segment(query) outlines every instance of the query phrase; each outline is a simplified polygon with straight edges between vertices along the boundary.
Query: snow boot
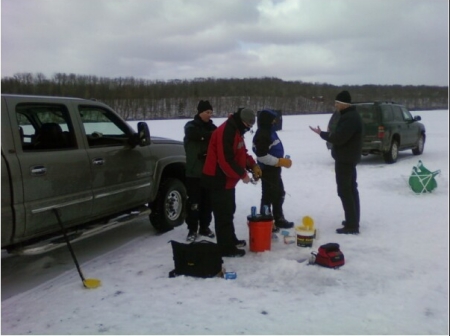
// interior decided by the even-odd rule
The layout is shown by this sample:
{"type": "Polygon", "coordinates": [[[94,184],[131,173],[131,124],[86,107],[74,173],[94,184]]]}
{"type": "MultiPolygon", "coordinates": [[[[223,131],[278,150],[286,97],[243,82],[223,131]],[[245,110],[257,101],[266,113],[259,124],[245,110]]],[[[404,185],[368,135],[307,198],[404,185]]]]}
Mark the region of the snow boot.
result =
{"type": "Polygon", "coordinates": [[[288,221],[284,218],[283,217],[275,220],[275,225],[277,228],[288,229],[293,228],[294,224],[293,222],[288,221]]]}

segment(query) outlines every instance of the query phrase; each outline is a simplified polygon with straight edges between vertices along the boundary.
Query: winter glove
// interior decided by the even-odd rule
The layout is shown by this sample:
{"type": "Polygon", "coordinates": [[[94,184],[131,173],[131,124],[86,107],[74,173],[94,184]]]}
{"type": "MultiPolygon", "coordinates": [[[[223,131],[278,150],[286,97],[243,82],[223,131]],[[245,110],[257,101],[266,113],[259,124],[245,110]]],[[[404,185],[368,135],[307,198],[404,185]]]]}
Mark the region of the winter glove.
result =
{"type": "Polygon", "coordinates": [[[262,171],[260,167],[256,164],[252,169],[252,173],[255,180],[258,180],[262,175],[262,171]]]}
{"type": "Polygon", "coordinates": [[[277,164],[276,163],[276,167],[283,167],[290,168],[292,164],[292,163],[291,159],[284,158],[280,158],[277,164]]]}

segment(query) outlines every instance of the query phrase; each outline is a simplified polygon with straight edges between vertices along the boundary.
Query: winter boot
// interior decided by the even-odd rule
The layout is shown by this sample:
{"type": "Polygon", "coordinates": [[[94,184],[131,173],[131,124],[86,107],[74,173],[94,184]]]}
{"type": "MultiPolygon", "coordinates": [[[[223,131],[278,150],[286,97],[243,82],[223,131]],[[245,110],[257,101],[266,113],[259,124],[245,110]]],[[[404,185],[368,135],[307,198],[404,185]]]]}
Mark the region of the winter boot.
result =
{"type": "Polygon", "coordinates": [[[191,229],[188,233],[186,240],[186,241],[191,242],[195,241],[197,237],[197,232],[195,231],[191,231],[191,229]]]}
{"type": "Polygon", "coordinates": [[[282,206],[284,202],[284,197],[282,197],[279,201],[273,204],[273,213],[275,221],[275,226],[279,228],[286,229],[292,228],[295,224],[292,222],[287,221],[284,217],[282,206]]]}
{"type": "Polygon", "coordinates": [[[209,238],[215,238],[215,235],[210,228],[208,228],[202,229],[202,227],[199,231],[199,235],[205,236],[209,238]]]}
{"type": "Polygon", "coordinates": [[[341,228],[336,229],[336,233],[341,234],[359,234],[359,228],[347,227],[349,226],[341,228]]]}
{"type": "Polygon", "coordinates": [[[294,223],[286,220],[286,219],[282,217],[275,220],[275,225],[277,228],[288,229],[292,228],[294,225],[294,223]]]}
{"type": "Polygon", "coordinates": [[[247,245],[245,240],[236,240],[236,243],[235,244],[236,248],[241,248],[246,246],[247,245]]]}

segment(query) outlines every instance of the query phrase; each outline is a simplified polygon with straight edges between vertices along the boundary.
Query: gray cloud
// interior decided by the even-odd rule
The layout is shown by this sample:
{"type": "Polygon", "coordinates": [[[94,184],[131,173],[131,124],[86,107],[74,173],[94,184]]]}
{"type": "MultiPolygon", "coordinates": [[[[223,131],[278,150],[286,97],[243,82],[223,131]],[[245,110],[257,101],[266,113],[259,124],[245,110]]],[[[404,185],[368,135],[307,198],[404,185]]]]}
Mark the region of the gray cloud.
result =
{"type": "Polygon", "coordinates": [[[133,77],[158,80],[175,79],[191,79],[199,77],[232,78],[257,77],[276,77],[281,79],[336,84],[355,84],[448,85],[448,0],[440,0],[193,0],[1,0],[2,44],[2,78],[21,72],[42,73],[49,77],[59,72],[110,77],[133,77]]]}

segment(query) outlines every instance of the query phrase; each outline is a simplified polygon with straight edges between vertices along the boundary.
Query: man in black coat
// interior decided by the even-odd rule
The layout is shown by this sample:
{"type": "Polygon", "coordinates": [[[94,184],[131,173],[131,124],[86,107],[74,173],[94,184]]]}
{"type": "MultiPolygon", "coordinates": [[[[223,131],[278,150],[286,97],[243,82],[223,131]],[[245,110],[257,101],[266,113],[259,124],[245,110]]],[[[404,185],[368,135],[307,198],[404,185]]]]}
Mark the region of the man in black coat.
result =
{"type": "Polygon", "coordinates": [[[210,198],[209,190],[201,186],[201,180],[202,172],[210,139],[213,132],[217,127],[212,123],[213,108],[208,100],[200,100],[197,107],[197,113],[192,121],[187,122],[184,128],[185,133],[184,142],[184,146],[186,154],[186,185],[188,197],[187,204],[187,214],[186,221],[188,229],[187,241],[194,241],[198,234],[212,238],[216,237],[209,227],[212,220],[212,208],[210,198]]]}
{"type": "Polygon", "coordinates": [[[356,165],[360,162],[362,149],[363,125],[362,120],[355,107],[351,105],[351,97],[348,91],[342,91],[336,96],[335,105],[340,114],[335,130],[330,132],[325,132],[321,131],[320,127],[314,128],[310,126],[311,130],[320,135],[321,138],[332,144],[331,154],[335,161],[335,171],[337,187],[337,193],[341,200],[345,214],[345,220],[341,223],[345,226],[336,230],[338,234],[359,234],[360,210],[360,205],[359,194],[357,186],[357,176],[356,165]]]}

